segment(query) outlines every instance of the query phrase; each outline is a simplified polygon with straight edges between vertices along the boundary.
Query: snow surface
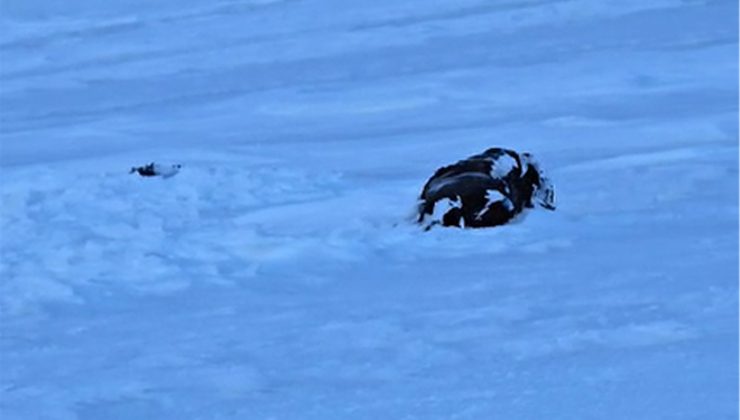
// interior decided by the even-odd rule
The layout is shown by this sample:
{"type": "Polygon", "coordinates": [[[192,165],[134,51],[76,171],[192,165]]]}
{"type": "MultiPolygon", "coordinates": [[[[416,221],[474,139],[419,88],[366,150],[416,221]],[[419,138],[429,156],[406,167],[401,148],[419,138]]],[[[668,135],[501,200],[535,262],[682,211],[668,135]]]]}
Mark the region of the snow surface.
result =
{"type": "Polygon", "coordinates": [[[496,178],[503,178],[510,174],[513,169],[519,168],[522,175],[526,172],[528,162],[523,157],[519,159],[521,159],[522,167],[520,168],[518,163],[511,155],[507,154],[503,154],[496,159],[491,161],[493,164],[490,173],[491,177],[496,178]]]}
{"type": "Polygon", "coordinates": [[[212,2],[189,0],[3,0],[0,9],[0,156],[2,192],[0,283],[0,419],[736,419],[738,412],[738,5],[731,0],[446,0],[227,0],[212,2]],[[434,169],[495,146],[533,152],[557,187],[558,211],[535,211],[518,223],[490,230],[420,229],[412,224],[417,194],[434,169]],[[153,161],[184,164],[176,177],[149,179],[127,174],[130,168],[153,161]]]}
{"type": "Polygon", "coordinates": [[[497,190],[487,190],[486,193],[487,204],[483,211],[479,214],[481,215],[485,213],[485,210],[489,209],[492,205],[496,203],[501,202],[506,209],[510,210],[514,209],[513,203],[505,196],[501,192],[497,190]]]}

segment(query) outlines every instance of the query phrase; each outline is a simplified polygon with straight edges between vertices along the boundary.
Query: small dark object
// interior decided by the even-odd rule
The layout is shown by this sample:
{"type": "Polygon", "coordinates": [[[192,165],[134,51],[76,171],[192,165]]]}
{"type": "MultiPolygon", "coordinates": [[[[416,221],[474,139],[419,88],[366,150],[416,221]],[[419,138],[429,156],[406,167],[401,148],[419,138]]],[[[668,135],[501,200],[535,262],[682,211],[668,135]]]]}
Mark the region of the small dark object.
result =
{"type": "Polygon", "coordinates": [[[154,163],[150,163],[150,164],[138,167],[132,167],[129,173],[133,173],[138,172],[139,175],[144,176],[156,176],[157,174],[154,169],[154,163]]]}
{"type": "Polygon", "coordinates": [[[537,206],[550,210],[555,210],[555,199],[554,188],[531,154],[499,148],[492,148],[479,155],[475,155],[451,165],[439,169],[426,183],[421,193],[418,211],[418,223],[424,225],[427,230],[436,225],[470,228],[491,227],[505,224],[525,210],[537,206]]]}
{"type": "Polygon", "coordinates": [[[156,164],[153,162],[143,166],[136,167],[132,167],[129,173],[137,173],[141,176],[147,177],[160,176],[166,178],[168,178],[177,174],[181,168],[181,164],[165,165],[156,164]]]}

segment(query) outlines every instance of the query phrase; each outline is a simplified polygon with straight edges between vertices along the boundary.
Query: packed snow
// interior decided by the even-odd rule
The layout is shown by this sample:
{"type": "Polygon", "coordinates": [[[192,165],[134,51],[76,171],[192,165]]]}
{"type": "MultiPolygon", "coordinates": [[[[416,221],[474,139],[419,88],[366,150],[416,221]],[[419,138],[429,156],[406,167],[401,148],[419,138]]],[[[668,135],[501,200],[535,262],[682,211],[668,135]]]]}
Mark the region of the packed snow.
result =
{"type": "Polygon", "coordinates": [[[193,0],[4,0],[0,6],[0,417],[4,420],[229,419],[737,419],[738,412],[738,4],[730,0],[444,0],[225,0],[211,3],[193,0]],[[422,229],[415,223],[416,197],[436,168],[496,146],[534,153],[556,189],[557,211],[533,211],[509,225],[492,229],[422,229]],[[144,178],[128,170],[151,162],[183,165],[175,176],[144,178]]]}

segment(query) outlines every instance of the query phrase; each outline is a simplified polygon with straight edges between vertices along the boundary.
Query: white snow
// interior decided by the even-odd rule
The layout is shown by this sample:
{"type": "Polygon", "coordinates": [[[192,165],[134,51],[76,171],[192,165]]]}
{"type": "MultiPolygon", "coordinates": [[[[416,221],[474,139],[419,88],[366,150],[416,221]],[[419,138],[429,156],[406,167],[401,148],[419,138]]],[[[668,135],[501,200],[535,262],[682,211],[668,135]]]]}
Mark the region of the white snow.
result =
{"type": "Polygon", "coordinates": [[[436,223],[441,223],[445,214],[449,212],[449,210],[462,207],[462,203],[459,197],[454,200],[447,198],[438,201],[434,203],[433,213],[430,215],[426,215],[421,223],[425,226],[431,226],[431,223],[438,222],[436,223]]]}
{"type": "Polygon", "coordinates": [[[181,167],[180,164],[154,164],[154,170],[158,176],[162,176],[164,178],[169,178],[174,176],[179,172],[181,167]]]}
{"type": "Polygon", "coordinates": [[[730,0],[529,1],[297,0],[204,2],[193,0],[4,0],[0,9],[0,413],[2,420],[227,419],[732,419],[738,416],[738,3],[730,0]],[[436,168],[496,146],[533,153],[557,189],[557,211],[531,211],[525,220],[493,230],[419,229],[412,217],[419,191],[436,168]],[[129,168],[148,162],[182,163],[179,175],[165,179],[130,176],[129,168]]]}
{"type": "Polygon", "coordinates": [[[500,192],[496,190],[487,190],[486,195],[487,201],[488,199],[488,204],[492,203],[493,202],[500,201],[506,197],[500,192]]]}
{"type": "Polygon", "coordinates": [[[494,204],[500,202],[508,209],[511,210],[514,208],[513,203],[505,196],[500,192],[496,190],[486,190],[486,197],[487,201],[486,205],[480,212],[476,213],[476,219],[480,220],[480,219],[490,208],[494,204]]]}
{"type": "MultiPolygon", "coordinates": [[[[518,167],[517,161],[511,156],[507,154],[502,154],[498,159],[492,160],[493,165],[492,165],[490,173],[492,177],[497,178],[502,178],[509,174],[513,169],[518,167]]],[[[523,167],[521,173],[523,174],[526,168],[527,167],[523,167]]],[[[526,162],[522,162],[523,164],[526,162]]]]}

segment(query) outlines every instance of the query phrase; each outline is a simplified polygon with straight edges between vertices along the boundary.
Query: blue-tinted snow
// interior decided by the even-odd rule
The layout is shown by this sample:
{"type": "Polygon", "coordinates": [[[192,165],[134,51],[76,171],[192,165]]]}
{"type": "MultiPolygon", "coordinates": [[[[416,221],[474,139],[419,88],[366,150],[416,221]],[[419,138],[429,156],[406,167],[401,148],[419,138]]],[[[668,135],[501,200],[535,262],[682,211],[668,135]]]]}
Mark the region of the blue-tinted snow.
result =
{"type": "Polygon", "coordinates": [[[191,0],[5,0],[0,7],[0,168],[2,172],[0,287],[0,416],[4,419],[331,419],[737,419],[738,191],[738,3],[729,0],[513,1],[267,0],[206,2],[191,0]],[[416,196],[436,167],[498,145],[534,153],[557,187],[558,211],[532,213],[515,224],[491,230],[420,230],[411,223],[416,196]],[[131,166],[155,162],[184,164],[181,173],[169,179],[144,179],[127,173],[131,166]]]}

